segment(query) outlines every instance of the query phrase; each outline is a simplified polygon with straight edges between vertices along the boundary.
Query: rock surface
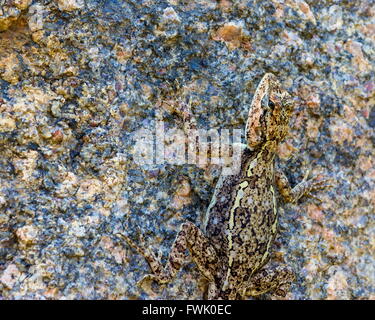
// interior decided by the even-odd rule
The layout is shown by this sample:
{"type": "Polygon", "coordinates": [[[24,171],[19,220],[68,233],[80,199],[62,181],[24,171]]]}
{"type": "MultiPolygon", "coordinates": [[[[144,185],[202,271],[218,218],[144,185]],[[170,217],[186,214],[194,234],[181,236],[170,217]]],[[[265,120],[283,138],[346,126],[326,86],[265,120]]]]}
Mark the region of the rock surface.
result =
{"type": "MultiPolygon", "coordinates": [[[[135,161],[140,151],[146,159],[149,147],[143,143],[144,150],[136,143],[141,130],[154,130],[157,120],[163,120],[166,130],[182,129],[183,105],[190,104],[199,128],[244,128],[247,109],[257,84],[265,72],[273,72],[295,98],[296,105],[290,135],[280,149],[282,164],[292,184],[300,181],[308,169],[333,179],[333,189],[315,193],[321,202],[306,199],[295,205],[282,205],[279,235],[273,259],[286,261],[296,271],[297,279],[286,298],[293,299],[375,299],[374,241],[375,165],[374,160],[375,92],[374,67],[375,17],[374,1],[305,1],[301,0],[245,1],[112,0],[4,1],[0,2],[0,299],[196,299],[201,298],[204,282],[194,264],[189,262],[174,281],[164,289],[156,286],[147,291],[137,287],[136,282],[149,271],[147,263],[114,235],[124,231],[137,242],[153,248],[165,259],[180,223],[186,218],[198,224],[209,203],[219,171],[216,167],[165,163],[141,165],[135,161]]],[[[274,299],[272,293],[261,298],[274,299]]]]}

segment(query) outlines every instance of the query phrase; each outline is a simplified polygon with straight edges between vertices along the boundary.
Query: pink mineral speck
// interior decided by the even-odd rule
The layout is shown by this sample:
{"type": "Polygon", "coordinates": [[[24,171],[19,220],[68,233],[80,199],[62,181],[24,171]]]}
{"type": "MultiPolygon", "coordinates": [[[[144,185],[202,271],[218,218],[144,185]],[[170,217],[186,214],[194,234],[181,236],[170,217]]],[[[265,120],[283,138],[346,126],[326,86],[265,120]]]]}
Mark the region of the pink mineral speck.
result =
{"type": "Polygon", "coordinates": [[[16,265],[14,264],[10,264],[4,271],[0,279],[1,282],[7,287],[11,289],[17,282],[21,274],[16,265]]]}
{"type": "Polygon", "coordinates": [[[17,229],[16,233],[19,243],[24,245],[28,245],[36,243],[37,241],[38,230],[33,226],[31,225],[27,225],[29,226],[20,227],[22,228],[17,229]]]}
{"type": "Polygon", "coordinates": [[[335,267],[330,268],[336,270],[332,270],[333,275],[329,278],[327,288],[327,299],[329,300],[344,299],[350,299],[349,290],[347,280],[347,276],[344,271],[339,268],[335,269],[337,268],[335,267]]]}

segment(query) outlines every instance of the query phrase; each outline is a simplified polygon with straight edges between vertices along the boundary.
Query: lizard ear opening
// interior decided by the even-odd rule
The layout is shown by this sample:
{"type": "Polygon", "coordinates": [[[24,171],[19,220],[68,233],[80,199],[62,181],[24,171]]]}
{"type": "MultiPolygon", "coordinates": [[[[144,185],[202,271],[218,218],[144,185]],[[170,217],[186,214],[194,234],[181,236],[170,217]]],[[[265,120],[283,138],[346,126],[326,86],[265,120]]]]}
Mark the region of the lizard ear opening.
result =
{"type": "Polygon", "coordinates": [[[268,107],[272,110],[274,110],[275,106],[275,103],[271,100],[269,100],[268,107]]]}

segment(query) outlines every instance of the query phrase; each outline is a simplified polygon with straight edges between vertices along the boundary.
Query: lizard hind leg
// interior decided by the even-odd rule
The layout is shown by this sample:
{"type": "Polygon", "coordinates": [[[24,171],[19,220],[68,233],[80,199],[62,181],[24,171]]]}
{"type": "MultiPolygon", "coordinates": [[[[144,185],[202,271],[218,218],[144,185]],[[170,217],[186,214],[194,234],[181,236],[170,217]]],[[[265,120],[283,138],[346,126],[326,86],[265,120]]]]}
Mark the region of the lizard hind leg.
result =
{"type": "Polygon", "coordinates": [[[293,271],[287,266],[282,264],[277,264],[273,263],[273,264],[268,265],[252,276],[250,280],[245,285],[243,290],[244,296],[257,296],[269,292],[273,292],[278,296],[285,297],[286,293],[289,289],[290,285],[295,278],[293,271]]]}
{"type": "Polygon", "coordinates": [[[131,240],[127,237],[123,235],[120,236],[125,239],[127,243],[146,259],[149,264],[153,274],[146,275],[141,281],[141,282],[153,280],[161,284],[169,283],[175,276],[185,262],[186,258],[186,250],[188,250],[201,273],[211,282],[214,281],[214,275],[218,258],[215,250],[201,230],[191,222],[186,222],[181,225],[180,229],[172,246],[166,265],[164,267],[162,264],[149,249],[144,249],[139,247],[131,240]]]}

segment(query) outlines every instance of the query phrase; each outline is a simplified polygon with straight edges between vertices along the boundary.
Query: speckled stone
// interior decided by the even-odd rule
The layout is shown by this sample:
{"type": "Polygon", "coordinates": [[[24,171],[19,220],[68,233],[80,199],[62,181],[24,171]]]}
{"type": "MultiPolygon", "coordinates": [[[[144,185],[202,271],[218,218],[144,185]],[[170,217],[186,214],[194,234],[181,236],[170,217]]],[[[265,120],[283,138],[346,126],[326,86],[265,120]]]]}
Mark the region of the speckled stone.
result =
{"type": "Polygon", "coordinates": [[[12,24],[14,22],[20,17],[24,10],[26,10],[29,6],[31,4],[32,0],[0,0],[0,32],[3,31],[7,30],[12,24]]]}
{"type": "MultiPolygon", "coordinates": [[[[277,1],[214,1],[140,0],[136,1],[26,0],[0,1],[0,299],[201,299],[205,281],[190,260],[172,283],[165,287],[140,288],[136,284],[149,270],[147,263],[116,236],[117,232],[125,232],[138,243],[153,248],[165,259],[179,226],[185,218],[198,224],[209,203],[220,171],[218,166],[156,163],[141,165],[136,161],[140,152],[150,161],[147,136],[162,119],[167,132],[183,129],[184,107],[189,104],[197,119],[197,128],[244,128],[248,107],[257,84],[265,72],[273,72],[295,98],[295,112],[292,119],[290,135],[280,147],[281,164],[293,185],[310,169],[315,174],[333,179],[333,188],[315,193],[321,201],[306,199],[297,204],[281,205],[280,230],[273,259],[286,262],[296,272],[297,278],[286,298],[291,299],[375,299],[374,246],[375,165],[374,161],[375,93],[374,71],[375,17],[374,1],[277,1]],[[137,144],[137,138],[142,129],[146,133],[142,149],[137,144]]],[[[168,138],[171,157],[181,141],[168,138]]],[[[265,294],[261,299],[274,299],[273,294],[265,294]]]]}

